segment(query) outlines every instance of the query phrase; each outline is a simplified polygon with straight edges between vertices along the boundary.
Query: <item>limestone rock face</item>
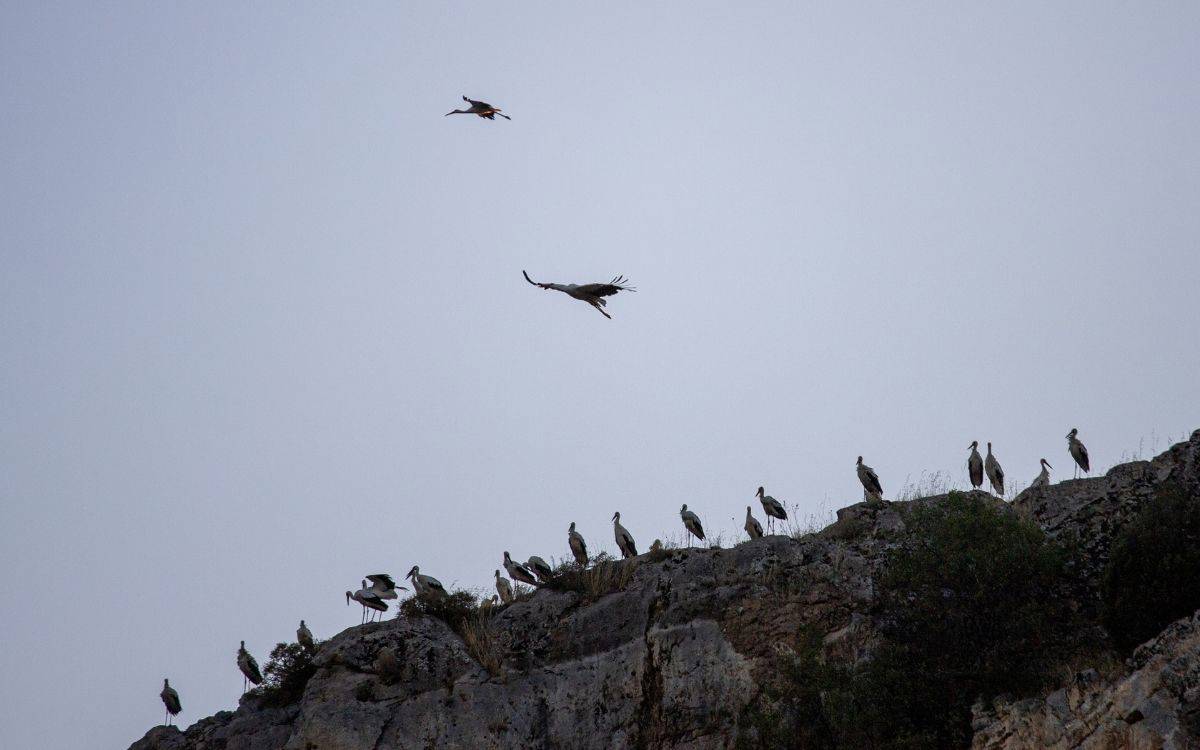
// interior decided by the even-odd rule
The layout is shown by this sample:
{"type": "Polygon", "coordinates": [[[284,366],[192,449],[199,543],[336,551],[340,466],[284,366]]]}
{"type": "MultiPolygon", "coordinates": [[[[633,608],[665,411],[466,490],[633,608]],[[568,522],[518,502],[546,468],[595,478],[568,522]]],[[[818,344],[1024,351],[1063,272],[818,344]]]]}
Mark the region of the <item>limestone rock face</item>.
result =
{"type": "Polygon", "coordinates": [[[1069,685],[1040,699],[998,700],[989,706],[976,705],[972,724],[976,732],[972,746],[974,750],[1001,750],[1027,748],[1098,750],[1190,750],[1200,747],[1200,610],[1194,616],[1176,621],[1159,635],[1136,650],[1128,665],[1130,674],[1112,681],[1103,680],[1093,668],[1078,673],[1069,685]]]}
{"type": "MultiPolygon", "coordinates": [[[[130,750],[392,750],[423,748],[727,748],[737,743],[739,714],[758,696],[776,661],[778,644],[792,642],[802,628],[818,628],[828,657],[854,661],[868,658],[876,638],[874,580],[915,506],[944,501],[944,496],[903,503],[860,503],[841,510],[832,526],[799,539],[775,535],[723,549],[685,549],[642,554],[623,587],[601,595],[549,588],[492,612],[492,642],[482,663],[459,635],[439,620],[400,618],[348,628],[323,645],[300,703],[284,708],[264,708],[248,697],[237,710],[202,719],[184,731],[169,726],[152,729],[130,750]]],[[[1137,652],[1126,676],[1107,682],[1093,672],[1080,673],[1071,684],[1043,698],[980,707],[976,715],[976,748],[1059,747],[1189,747],[1197,733],[1197,668],[1200,626],[1194,618],[1176,624],[1137,652]]],[[[1010,507],[1055,536],[1071,535],[1084,547],[1088,585],[1095,589],[1114,536],[1162,482],[1170,480],[1200,494],[1200,435],[1200,431],[1153,460],[1117,466],[1104,477],[1066,482],[1022,493],[1010,507]]]]}

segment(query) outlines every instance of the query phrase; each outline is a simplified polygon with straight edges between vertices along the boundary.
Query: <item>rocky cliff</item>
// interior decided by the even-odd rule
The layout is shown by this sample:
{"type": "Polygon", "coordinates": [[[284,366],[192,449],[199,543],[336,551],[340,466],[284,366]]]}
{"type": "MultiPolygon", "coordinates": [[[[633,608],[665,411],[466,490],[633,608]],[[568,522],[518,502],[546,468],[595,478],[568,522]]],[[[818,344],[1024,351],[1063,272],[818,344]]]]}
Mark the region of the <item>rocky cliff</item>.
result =
{"type": "MultiPolygon", "coordinates": [[[[822,633],[825,657],[852,663],[868,658],[878,637],[876,599],[877,576],[915,509],[947,501],[945,496],[884,505],[858,504],[839,511],[837,521],[823,531],[796,539],[776,535],[724,549],[679,549],[643,555],[627,568],[610,592],[547,588],[478,620],[483,630],[470,644],[438,618],[401,618],[350,628],[325,643],[314,660],[317,668],[297,704],[269,709],[246,697],[238,710],[203,719],[185,730],[158,726],[132,745],[131,750],[379,750],[406,748],[725,748],[741,743],[758,746],[743,718],[760,697],[779,656],[803,631],[822,633]]],[[[1084,668],[1058,690],[1020,700],[1005,697],[976,705],[973,724],[976,748],[1075,747],[1200,747],[1200,620],[1192,616],[1172,625],[1108,677],[1084,668]]],[[[1063,482],[1023,493],[1005,510],[1035,522],[1051,538],[1069,538],[1080,548],[1079,605],[1092,608],[1114,537],[1162,483],[1171,482],[1200,498],[1200,433],[1156,458],[1115,467],[1104,477],[1063,482]]]]}

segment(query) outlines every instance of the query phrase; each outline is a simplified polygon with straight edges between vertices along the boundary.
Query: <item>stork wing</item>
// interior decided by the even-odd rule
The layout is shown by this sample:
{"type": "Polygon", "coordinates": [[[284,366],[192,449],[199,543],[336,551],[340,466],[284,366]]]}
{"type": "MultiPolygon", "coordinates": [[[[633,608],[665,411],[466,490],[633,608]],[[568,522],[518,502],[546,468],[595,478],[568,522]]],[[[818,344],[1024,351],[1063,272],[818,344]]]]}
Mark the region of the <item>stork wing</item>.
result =
{"type": "Polygon", "coordinates": [[[586,294],[593,295],[601,297],[614,295],[620,291],[636,291],[635,288],[629,285],[629,280],[624,277],[619,275],[607,283],[597,283],[581,285],[578,290],[586,294]]]}
{"type": "Polygon", "coordinates": [[[393,589],[397,588],[396,584],[389,574],[383,573],[379,574],[373,574],[366,576],[367,580],[380,585],[386,589],[393,589]]]}
{"type": "Polygon", "coordinates": [[[475,107],[487,109],[492,109],[491,105],[481,101],[473,100],[469,99],[464,94],[463,99],[468,102],[475,107]]]}

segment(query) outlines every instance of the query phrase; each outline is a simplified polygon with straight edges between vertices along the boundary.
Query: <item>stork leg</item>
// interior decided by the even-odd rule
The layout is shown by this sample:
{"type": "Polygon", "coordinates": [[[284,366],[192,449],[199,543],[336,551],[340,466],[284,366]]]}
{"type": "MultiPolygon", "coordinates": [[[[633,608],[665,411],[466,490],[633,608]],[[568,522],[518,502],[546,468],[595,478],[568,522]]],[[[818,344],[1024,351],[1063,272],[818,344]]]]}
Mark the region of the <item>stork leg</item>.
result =
{"type": "Polygon", "coordinates": [[[611,317],[601,306],[598,302],[592,300],[588,300],[589,304],[591,305],[605,317],[611,320],[611,317]]]}

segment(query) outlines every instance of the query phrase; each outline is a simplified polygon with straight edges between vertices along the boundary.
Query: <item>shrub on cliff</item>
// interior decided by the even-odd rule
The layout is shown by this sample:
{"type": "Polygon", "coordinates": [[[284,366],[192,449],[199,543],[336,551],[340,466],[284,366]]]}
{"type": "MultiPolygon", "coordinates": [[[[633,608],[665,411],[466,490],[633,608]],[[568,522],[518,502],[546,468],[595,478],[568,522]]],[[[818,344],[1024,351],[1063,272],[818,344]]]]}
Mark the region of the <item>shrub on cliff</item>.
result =
{"type": "Polygon", "coordinates": [[[281,707],[300,701],[308,681],[316,673],[316,668],[312,661],[313,652],[296,643],[278,643],[271,652],[264,670],[264,683],[253,689],[250,693],[259,697],[262,705],[270,707],[281,707]]]}
{"type": "Polygon", "coordinates": [[[1127,652],[1158,634],[1167,624],[1200,609],[1200,497],[1190,496],[1179,486],[1167,485],[1162,487],[1115,539],[1102,587],[1104,624],[1117,647],[1127,652]]]}
{"type": "Polygon", "coordinates": [[[472,592],[458,590],[444,597],[414,596],[403,600],[399,606],[400,614],[411,619],[422,617],[433,617],[444,621],[452,630],[459,631],[463,623],[475,614],[479,607],[478,597],[472,592]]]}

